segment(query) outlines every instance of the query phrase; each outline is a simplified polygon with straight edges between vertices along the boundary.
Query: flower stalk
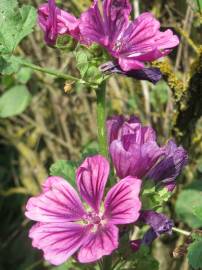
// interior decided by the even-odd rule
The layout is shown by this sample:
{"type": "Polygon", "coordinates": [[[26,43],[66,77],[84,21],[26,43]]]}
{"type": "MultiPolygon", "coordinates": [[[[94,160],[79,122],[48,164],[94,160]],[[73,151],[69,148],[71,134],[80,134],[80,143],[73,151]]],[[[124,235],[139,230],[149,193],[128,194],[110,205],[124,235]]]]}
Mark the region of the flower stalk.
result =
{"type": "Polygon", "coordinates": [[[37,71],[51,75],[56,76],[58,78],[62,78],[66,80],[79,81],[81,82],[81,79],[78,78],[67,74],[62,73],[52,69],[40,67],[40,66],[33,64],[23,60],[19,60],[21,61],[19,62],[22,66],[30,68],[36,71],[37,71]]]}
{"type": "Polygon", "coordinates": [[[106,129],[106,82],[102,82],[102,83],[98,89],[96,89],[97,103],[97,118],[98,134],[98,138],[99,148],[100,154],[106,157],[106,158],[108,157],[108,153],[106,129]]]}
{"type": "Polygon", "coordinates": [[[174,227],[173,226],[172,231],[173,231],[180,234],[187,236],[190,236],[191,234],[191,232],[187,231],[174,227]]]}

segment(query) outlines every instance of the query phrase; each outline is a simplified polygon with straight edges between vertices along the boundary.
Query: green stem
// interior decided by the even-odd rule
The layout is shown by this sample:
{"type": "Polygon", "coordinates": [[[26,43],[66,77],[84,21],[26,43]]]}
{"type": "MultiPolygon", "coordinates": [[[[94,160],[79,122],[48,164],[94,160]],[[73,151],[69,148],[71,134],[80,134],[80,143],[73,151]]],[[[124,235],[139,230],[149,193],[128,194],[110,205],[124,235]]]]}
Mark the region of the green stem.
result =
{"type": "Polygon", "coordinates": [[[28,67],[34,70],[49,74],[57,77],[58,78],[62,78],[66,80],[79,81],[80,81],[80,79],[70,75],[59,72],[58,71],[47,68],[44,68],[34,64],[28,62],[23,60],[20,60],[20,64],[26,67],[28,67]]]}
{"type": "Polygon", "coordinates": [[[101,155],[108,157],[108,148],[107,144],[106,127],[106,121],[105,102],[106,88],[106,84],[104,81],[97,90],[96,88],[97,104],[97,118],[98,134],[99,150],[101,155]]]}
{"type": "Polygon", "coordinates": [[[186,236],[190,236],[191,234],[192,233],[187,231],[174,227],[173,226],[172,231],[178,232],[176,233],[182,234],[186,236]]]}

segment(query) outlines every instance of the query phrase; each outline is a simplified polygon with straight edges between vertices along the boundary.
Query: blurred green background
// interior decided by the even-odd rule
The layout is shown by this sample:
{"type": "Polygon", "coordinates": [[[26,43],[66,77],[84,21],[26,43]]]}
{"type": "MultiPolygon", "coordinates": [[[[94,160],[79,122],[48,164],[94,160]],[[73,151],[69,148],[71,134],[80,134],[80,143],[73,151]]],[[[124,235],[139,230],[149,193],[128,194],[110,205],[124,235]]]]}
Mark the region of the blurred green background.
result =
{"type": "MultiPolygon", "coordinates": [[[[66,265],[56,268],[44,262],[40,252],[32,248],[27,234],[31,224],[24,216],[25,203],[29,196],[37,194],[40,190],[40,185],[47,176],[50,165],[58,159],[70,160],[81,160],[83,150],[87,152],[95,151],[97,147],[95,92],[88,87],[73,83],[22,67],[14,74],[0,75],[0,95],[11,90],[26,91],[25,99],[26,109],[15,117],[0,118],[0,270],[76,269],[66,265]]],[[[119,76],[110,77],[107,87],[107,115],[120,114],[137,114],[145,124],[151,124],[158,133],[158,142],[164,144],[169,138],[173,137],[189,151],[189,164],[178,181],[179,186],[165,210],[178,227],[189,229],[202,227],[202,219],[195,216],[193,206],[200,211],[202,204],[202,127],[201,110],[202,82],[196,75],[196,69],[200,75],[202,63],[202,50],[200,46],[202,42],[202,10],[202,1],[189,0],[141,0],[139,4],[140,12],[151,11],[162,22],[162,29],[170,28],[180,36],[181,43],[164,62],[154,63],[162,68],[164,79],[155,86],[149,83],[136,81],[132,79],[119,76]]],[[[41,30],[36,26],[33,32],[25,38],[15,50],[16,55],[28,58],[34,63],[43,67],[50,67],[65,73],[79,76],[73,52],[46,47],[41,30]]],[[[190,270],[186,257],[179,256],[177,248],[184,242],[184,238],[174,234],[170,237],[164,236],[153,244],[153,253],[160,263],[160,270],[190,270]]],[[[61,0],[56,2],[64,9],[78,15],[90,5],[91,1],[87,0],[61,0]]],[[[37,8],[44,1],[34,0],[20,0],[20,4],[29,4],[37,8]]],[[[135,1],[131,1],[135,8],[135,14],[139,13],[135,1]]],[[[13,103],[18,102],[17,96],[13,103]]]]}

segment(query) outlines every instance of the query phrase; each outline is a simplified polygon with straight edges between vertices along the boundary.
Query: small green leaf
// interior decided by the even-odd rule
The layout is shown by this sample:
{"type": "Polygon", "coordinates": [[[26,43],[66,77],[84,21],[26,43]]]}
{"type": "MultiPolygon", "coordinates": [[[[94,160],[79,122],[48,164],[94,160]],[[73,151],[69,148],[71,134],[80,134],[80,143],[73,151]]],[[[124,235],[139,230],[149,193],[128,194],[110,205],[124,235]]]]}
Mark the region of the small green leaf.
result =
{"type": "Polygon", "coordinates": [[[10,75],[17,72],[19,69],[20,65],[18,61],[16,61],[16,59],[17,57],[5,55],[4,56],[0,56],[0,74],[5,75],[10,75]]]}
{"type": "Polygon", "coordinates": [[[76,55],[76,59],[77,65],[76,65],[78,69],[80,72],[82,78],[84,78],[86,72],[87,72],[89,65],[88,55],[86,51],[82,50],[81,50],[77,52],[76,55]]]}
{"type": "Polygon", "coordinates": [[[28,90],[25,86],[21,85],[18,85],[6,91],[0,98],[0,117],[4,118],[14,116],[19,114],[23,112],[27,107],[30,103],[31,99],[31,96],[28,90]]]}
{"type": "Polygon", "coordinates": [[[167,188],[163,187],[156,187],[154,182],[152,181],[147,181],[144,185],[142,195],[142,205],[143,209],[150,209],[157,210],[162,207],[164,203],[168,201],[168,200],[172,194],[172,193],[167,190],[167,188]]]}
{"type": "Polygon", "coordinates": [[[75,174],[77,166],[77,163],[72,161],[60,160],[59,160],[55,162],[55,163],[51,165],[50,170],[50,175],[55,176],[59,176],[65,179],[69,182],[71,183],[71,185],[75,186],[75,174]]]}
{"type": "Polygon", "coordinates": [[[189,263],[193,268],[197,270],[197,269],[201,269],[202,267],[202,240],[198,241],[195,241],[191,244],[190,245],[188,248],[188,257],[189,263]]]}

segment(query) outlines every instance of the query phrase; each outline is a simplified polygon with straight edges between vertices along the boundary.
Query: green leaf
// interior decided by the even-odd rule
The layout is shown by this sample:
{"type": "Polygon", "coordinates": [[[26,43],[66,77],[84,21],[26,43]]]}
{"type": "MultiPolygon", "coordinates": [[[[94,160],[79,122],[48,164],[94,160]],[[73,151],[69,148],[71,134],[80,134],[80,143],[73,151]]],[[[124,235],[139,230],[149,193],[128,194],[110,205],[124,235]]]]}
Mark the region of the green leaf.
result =
{"type": "Polygon", "coordinates": [[[178,197],[175,208],[178,218],[189,225],[190,227],[195,228],[199,228],[202,226],[201,211],[199,214],[199,209],[202,209],[202,201],[201,188],[201,184],[197,182],[197,186],[196,184],[191,185],[182,191],[181,192],[178,197]],[[198,189],[196,189],[197,187],[198,185],[198,189]]]}
{"type": "Polygon", "coordinates": [[[82,78],[84,78],[86,72],[87,72],[89,65],[88,53],[86,51],[82,50],[81,50],[77,52],[76,55],[76,60],[77,64],[76,65],[78,69],[80,72],[82,78]]]}
{"type": "Polygon", "coordinates": [[[202,267],[202,240],[198,241],[194,241],[188,248],[188,257],[189,263],[193,268],[197,270],[197,269],[201,269],[202,267]]]}
{"type": "Polygon", "coordinates": [[[156,187],[153,181],[147,181],[144,185],[142,195],[141,201],[142,199],[142,205],[143,209],[150,209],[157,210],[161,208],[165,202],[167,202],[172,194],[172,193],[167,190],[167,188],[163,187],[156,187]]]}
{"type": "Polygon", "coordinates": [[[0,117],[4,118],[14,116],[19,114],[23,112],[27,107],[30,103],[31,99],[31,96],[28,90],[25,86],[21,85],[18,85],[6,91],[0,98],[0,117]]]}
{"type": "Polygon", "coordinates": [[[55,176],[59,176],[65,179],[69,182],[71,183],[71,185],[75,186],[75,174],[77,166],[77,163],[72,161],[60,160],[59,160],[55,162],[55,163],[51,165],[50,170],[50,175],[55,176]]]}
{"type": "Polygon", "coordinates": [[[0,74],[5,75],[10,75],[17,72],[19,70],[20,64],[16,59],[17,57],[5,55],[1,56],[0,57],[0,74]]]}
{"type": "Polygon", "coordinates": [[[36,12],[35,8],[31,6],[25,5],[20,8],[18,8],[17,1],[12,0],[6,1],[8,0],[1,0],[0,9],[0,52],[5,53],[3,54],[8,54],[12,53],[22,39],[30,33],[31,33],[36,22],[36,12]]]}

